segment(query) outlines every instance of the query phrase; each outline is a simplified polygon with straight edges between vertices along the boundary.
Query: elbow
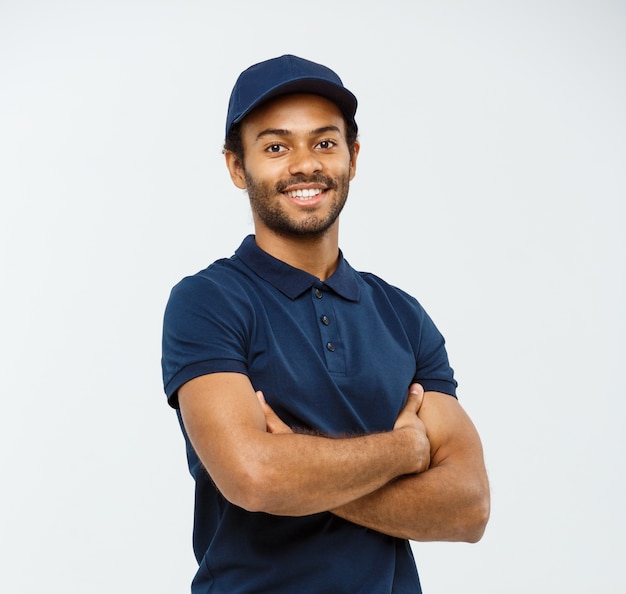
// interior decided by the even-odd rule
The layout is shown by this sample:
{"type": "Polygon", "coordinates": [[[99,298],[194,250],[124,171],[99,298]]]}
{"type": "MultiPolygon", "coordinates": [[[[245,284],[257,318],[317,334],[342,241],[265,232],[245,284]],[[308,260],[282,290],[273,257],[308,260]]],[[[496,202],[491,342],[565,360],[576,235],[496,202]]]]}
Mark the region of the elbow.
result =
{"type": "Polygon", "coordinates": [[[466,527],[465,535],[462,541],[469,543],[474,544],[480,541],[484,534],[488,522],[489,516],[488,512],[484,512],[476,515],[472,522],[466,527]]]}
{"type": "Polygon", "coordinates": [[[462,541],[470,543],[475,543],[479,542],[484,534],[490,515],[490,499],[489,488],[487,487],[479,490],[472,499],[471,505],[468,508],[465,517],[466,519],[462,541]]]}
{"type": "Polygon", "coordinates": [[[236,470],[231,468],[227,477],[220,481],[215,480],[215,484],[225,498],[231,503],[249,512],[262,512],[275,514],[279,512],[281,503],[281,482],[274,477],[272,472],[261,463],[248,461],[239,465],[236,470]]]}
{"type": "Polygon", "coordinates": [[[264,448],[258,446],[254,448],[241,448],[233,453],[228,458],[217,463],[207,456],[200,458],[215,487],[228,502],[249,512],[263,512],[276,515],[294,515],[289,512],[292,501],[285,473],[272,457],[268,456],[264,448]]]}
{"type": "Polygon", "coordinates": [[[221,491],[223,496],[228,500],[228,502],[249,512],[264,512],[269,513],[266,505],[262,497],[261,497],[251,489],[241,488],[242,489],[230,490],[227,492],[221,491]]]}
{"type": "Polygon", "coordinates": [[[258,472],[253,468],[243,468],[236,472],[232,472],[227,480],[219,481],[215,481],[216,486],[224,497],[232,504],[250,512],[266,512],[268,507],[268,503],[265,495],[266,491],[262,480],[258,472]]]}

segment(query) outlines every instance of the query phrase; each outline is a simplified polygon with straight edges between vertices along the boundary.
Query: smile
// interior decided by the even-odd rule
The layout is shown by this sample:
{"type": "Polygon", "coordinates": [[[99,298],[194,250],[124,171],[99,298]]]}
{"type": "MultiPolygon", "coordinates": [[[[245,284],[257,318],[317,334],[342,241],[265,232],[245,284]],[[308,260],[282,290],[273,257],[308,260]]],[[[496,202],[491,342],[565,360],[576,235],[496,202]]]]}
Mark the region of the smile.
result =
{"type": "Polygon", "coordinates": [[[316,196],[324,192],[325,190],[317,188],[315,189],[301,189],[288,191],[284,193],[291,198],[308,199],[316,196]]]}

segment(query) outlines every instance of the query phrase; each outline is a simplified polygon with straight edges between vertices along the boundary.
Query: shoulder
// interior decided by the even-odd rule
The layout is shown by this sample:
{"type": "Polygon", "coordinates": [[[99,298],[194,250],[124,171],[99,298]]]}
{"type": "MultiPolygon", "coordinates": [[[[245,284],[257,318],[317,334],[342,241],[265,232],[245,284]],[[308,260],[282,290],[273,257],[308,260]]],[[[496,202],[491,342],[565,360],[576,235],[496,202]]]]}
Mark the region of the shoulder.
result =
{"type": "Polygon", "coordinates": [[[220,259],[214,262],[206,268],[188,276],[183,277],[171,290],[170,301],[178,299],[188,300],[198,297],[216,296],[220,294],[231,295],[245,292],[243,286],[249,283],[242,266],[237,257],[220,259]]]}
{"type": "Polygon", "coordinates": [[[369,272],[356,272],[363,287],[365,287],[365,291],[375,298],[385,298],[393,307],[402,311],[423,314],[424,310],[417,298],[410,294],[406,291],[390,283],[373,273],[369,272]]]}
{"type": "Polygon", "coordinates": [[[165,321],[166,325],[187,323],[196,324],[200,320],[214,319],[223,321],[227,318],[238,318],[251,308],[251,300],[255,293],[250,280],[246,276],[238,260],[234,257],[216,261],[206,268],[194,274],[182,278],[171,290],[165,310],[165,321]]]}
{"type": "Polygon", "coordinates": [[[171,292],[173,295],[182,294],[186,295],[210,291],[214,288],[228,283],[232,279],[235,268],[232,263],[233,258],[226,258],[215,261],[206,268],[195,273],[184,277],[177,283],[173,287],[171,292]]]}

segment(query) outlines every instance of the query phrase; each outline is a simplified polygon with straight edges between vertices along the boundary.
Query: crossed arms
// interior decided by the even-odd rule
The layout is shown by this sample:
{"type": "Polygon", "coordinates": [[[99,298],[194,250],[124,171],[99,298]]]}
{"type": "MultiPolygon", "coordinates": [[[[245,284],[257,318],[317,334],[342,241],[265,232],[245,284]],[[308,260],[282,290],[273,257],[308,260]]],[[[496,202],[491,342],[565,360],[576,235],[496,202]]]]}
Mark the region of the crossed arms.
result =
{"type": "Polygon", "coordinates": [[[293,433],[254,390],[247,376],[234,373],[217,373],[197,377],[179,389],[179,401],[183,422],[194,449],[220,491],[230,502],[250,511],[261,511],[276,515],[299,516],[328,511],[357,524],[397,537],[423,541],[442,540],[476,542],[482,536],[489,514],[489,490],[480,440],[474,426],[455,398],[435,392],[425,392],[416,383],[411,387],[406,404],[391,431],[349,438],[332,438],[293,433]]]}

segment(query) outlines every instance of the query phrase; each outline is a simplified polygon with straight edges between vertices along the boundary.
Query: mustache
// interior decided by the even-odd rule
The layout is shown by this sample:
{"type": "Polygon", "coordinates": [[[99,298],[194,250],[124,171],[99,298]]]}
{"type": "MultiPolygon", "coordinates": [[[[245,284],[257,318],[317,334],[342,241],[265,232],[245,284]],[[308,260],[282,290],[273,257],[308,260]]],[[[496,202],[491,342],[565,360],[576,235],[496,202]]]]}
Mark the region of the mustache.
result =
{"type": "Polygon", "coordinates": [[[326,187],[326,189],[336,189],[337,187],[335,180],[321,173],[317,173],[310,176],[294,176],[286,180],[281,181],[276,184],[275,189],[277,192],[282,193],[287,188],[292,185],[312,183],[320,184],[326,187]]]}

